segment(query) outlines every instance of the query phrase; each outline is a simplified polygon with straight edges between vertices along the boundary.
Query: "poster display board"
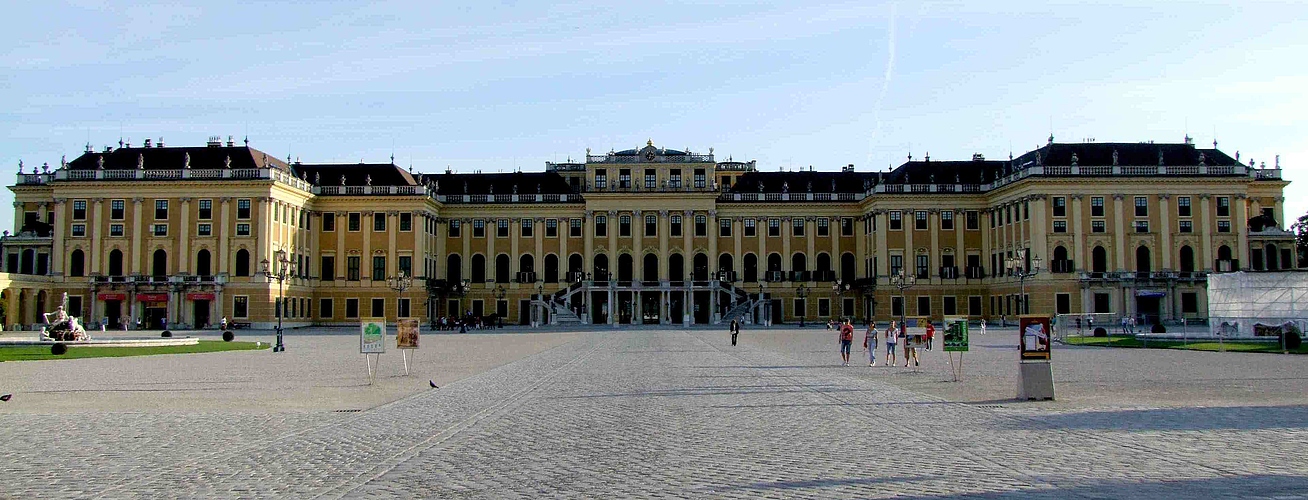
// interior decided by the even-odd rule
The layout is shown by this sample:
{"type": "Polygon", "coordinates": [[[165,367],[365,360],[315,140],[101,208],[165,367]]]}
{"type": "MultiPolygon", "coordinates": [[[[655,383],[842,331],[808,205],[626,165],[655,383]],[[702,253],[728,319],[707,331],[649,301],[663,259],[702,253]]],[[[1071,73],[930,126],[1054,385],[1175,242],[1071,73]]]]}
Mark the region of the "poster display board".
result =
{"type": "Polygon", "coordinates": [[[416,318],[402,318],[397,321],[397,349],[417,349],[419,346],[419,320],[416,318]]]}
{"type": "Polygon", "coordinates": [[[1019,347],[1021,360],[1049,360],[1051,356],[1050,347],[1050,318],[1046,316],[1024,315],[1019,317],[1019,326],[1020,342],[1019,347]]]}
{"type": "Polygon", "coordinates": [[[968,318],[965,316],[949,316],[944,318],[944,351],[949,352],[967,352],[969,349],[968,328],[968,318]]]}
{"type": "Polygon", "coordinates": [[[905,348],[910,348],[927,349],[929,340],[927,334],[927,329],[930,322],[928,317],[906,317],[904,321],[905,337],[903,341],[905,348]]]}
{"type": "Polygon", "coordinates": [[[386,326],[383,318],[362,318],[360,334],[361,350],[361,354],[381,354],[385,352],[385,335],[386,326]]]}

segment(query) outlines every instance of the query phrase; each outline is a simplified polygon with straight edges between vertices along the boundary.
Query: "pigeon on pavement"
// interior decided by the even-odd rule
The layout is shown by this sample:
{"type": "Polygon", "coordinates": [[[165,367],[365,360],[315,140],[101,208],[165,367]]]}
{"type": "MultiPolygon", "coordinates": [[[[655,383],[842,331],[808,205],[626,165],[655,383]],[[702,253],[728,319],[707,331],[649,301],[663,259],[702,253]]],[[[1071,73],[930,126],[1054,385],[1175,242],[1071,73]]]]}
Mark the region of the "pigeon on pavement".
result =
{"type": "Polygon", "coordinates": [[[0,401],[4,401],[5,402],[9,401],[12,397],[12,394],[3,394],[5,395],[0,395],[0,401]]]}
{"type": "Polygon", "coordinates": [[[434,381],[429,380],[430,387],[433,388],[438,388],[438,385],[434,383],[434,381]]]}

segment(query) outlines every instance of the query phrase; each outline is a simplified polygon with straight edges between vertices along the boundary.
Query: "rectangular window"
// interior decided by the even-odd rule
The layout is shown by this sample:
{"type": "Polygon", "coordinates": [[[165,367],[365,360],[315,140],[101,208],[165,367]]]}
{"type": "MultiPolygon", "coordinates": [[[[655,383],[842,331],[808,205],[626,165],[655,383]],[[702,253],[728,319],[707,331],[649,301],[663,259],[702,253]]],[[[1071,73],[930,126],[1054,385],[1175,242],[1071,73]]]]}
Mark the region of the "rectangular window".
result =
{"type": "Polygon", "coordinates": [[[768,219],[768,237],[780,237],[780,219],[768,219]]]}
{"type": "Polygon", "coordinates": [[[1192,221],[1188,220],[1182,220],[1179,224],[1179,233],[1192,233],[1193,231],[1192,221]]]}
{"type": "Polygon", "coordinates": [[[332,318],[334,305],[333,304],[333,299],[329,298],[320,298],[319,315],[320,318],[332,318]]]}
{"type": "Polygon", "coordinates": [[[1222,217],[1230,217],[1230,197],[1218,197],[1216,211],[1217,209],[1217,216],[1222,217]]]}
{"type": "Polygon", "coordinates": [[[373,256],[372,263],[372,270],[371,279],[376,280],[380,280],[386,277],[386,256],[373,256]]]}
{"type": "Polygon", "coordinates": [[[155,214],[154,218],[157,220],[164,220],[168,219],[168,200],[155,200],[155,214]]]}
{"type": "Polygon", "coordinates": [[[1058,217],[1066,217],[1066,197],[1052,197],[1052,208],[1053,216],[1058,217]]]}
{"type": "Polygon", "coordinates": [[[237,219],[243,220],[247,220],[251,218],[251,199],[237,199],[237,219]]]}
{"type": "Polygon", "coordinates": [[[1105,215],[1104,204],[1104,197],[1091,197],[1091,215],[1094,217],[1102,217],[1105,215]]]}
{"type": "Polygon", "coordinates": [[[1226,220],[1221,220],[1223,221],[1218,221],[1217,225],[1219,233],[1231,233],[1231,225],[1230,221],[1226,220]]]}
{"type": "Polygon", "coordinates": [[[1192,212],[1191,211],[1191,197],[1178,197],[1177,201],[1178,205],[1178,216],[1183,217],[1190,217],[1192,212]]]}
{"type": "Polygon", "coordinates": [[[1135,216],[1140,217],[1144,217],[1148,216],[1148,197],[1134,197],[1135,211],[1135,216]]]}
{"type": "Polygon", "coordinates": [[[1198,305],[1197,294],[1193,292],[1183,292],[1181,295],[1181,309],[1183,314],[1187,313],[1198,314],[1198,305]]]}
{"type": "Polygon", "coordinates": [[[830,219],[823,217],[817,219],[817,236],[830,236],[829,220],[830,219]]]}
{"type": "Polygon", "coordinates": [[[497,237],[503,238],[507,238],[509,235],[509,223],[508,219],[498,219],[496,222],[496,231],[497,237]]]}
{"type": "Polygon", "coordinates": [[[334,264],[335,260],[335,256],[321,256],[321,279],[324,281],[334,281],[335,277],[334,264]]]}
{"type": "Polygon", "coordinates": [[[582,231],[582,219],[570,219],[570,237],[582,237],[583,232],[582,231]]]}
{"type": "Polygon", "coordinates": [[[1030,218],[1029,206],[1029,202],[1023,202],[1022,206],[1023,216],[1022,215],[1023,220],[1029,220],[1030,218]]]}
{"type": "Polygon", "coordinates": [[[607,188],[607,171],[603,169],[599,169],[595,171],[595,185],[596,189],[603,189],[607,188]]]}
{"type": "Polygon", "coordinates": [[[929,296],[917,296],[917,316],[931,316],[931,301],[929,296]]]}
{"type": "Polygon", "coordinates": [[[1056,293],[1056,301],[1055,314],[1070,314],[1070,294],[1066,293],[1056,293]]]}
{"type": "Polygon", "coordinates": [[[109,228],[109,236],[118,237],[124,236],[124,224],[111,224],[109,228]]]}
{"type": "Polygon", "coordinates": [[[632,234],[632,217],[628,214],[623,214],[619,216],[619,237],[630,237],[632,234]]]}
{"type": "Polygon", "coordinates": [[[670,235],[674,237],[678,237],[682,236],[682,215],[671,215],[670,220],[670,235]]]}
{"type": "Polygon", "coordinates": [[[924,279],[929,278],[929,256],[925,254],[920,254],[915,256],[916,264],[916,277],[919,279],[924,279]]]}
{"type": "Polygon", "coordinates": [[[898,296],[892,296],[891,306],[891,315],[894,317],[898,317],[903,315],[903,306],[902,297],[898,296]]]}
{"type": "Polygon", "coordinates": [[[943,314],[948,316],[957,315],[957,301],[956,297],[952,296],[946,296],[942,298],[943,314]]]}
{"type": "Polygon", "coordinates": [[[412,230],[412,213],[399,213],[399,231],[407,232],[412,230]]]}
{"type": "Polygon", "coordinates": [[[706,176],[705,169],[694,169],[694,187],[697,189],[702,189],[706,187],[706,176]]]}
{"type": "Polygon", "coordinates": [[[397,317],[403,318],[407,318],[411,316],[410,305],[410,298],[399,298],[397,301],[397,317]]]}
{"type": "Polygon", "coordinates": [[[828,317],[831,315],[830,306],[830,299],[824,298],[818,298],[818,317],[828,317]]]}
{"type": "Polygon", "coordinates": [[[594,225],[594,236],[599,237],[603,237],[607,236],[607,217],[603,215],[596,215],[594,225]]]}
{"type": "Polygon", "coordinates": [[[974,316],[978,316],[982,315],[982,301],[980,296],[968,296],[968,314],[974,316]]]}
{"type": "Polygon", "coordinates": [[[1094,293],[1094,312],[1102,314],[1111,312],[1111,295],[1108,293],[1094,293]]]}
{"type": "Polygon", "coordinates": [[[852,217],[843,217],[840,219],[841,229],[841,236],[854,236],[854,221],[852,217]]]}
{"type": "Polygon", "coordinates": [[[657,186],[657,178],[655,169],[645,169],[645,178],[644,187],[647,189],[655,189],[657,186]]]}
{"type": "Polygon", "coordinates": [[[794,307],[795,315],[800,316],[805,316],[807,313],[806,307],[806,303],[805,299],[795,298],[794,301],[794,307]]]}
{"type": "Polygon", "coordinates": [[[928,226],[927,213],[926,211],[915,211],[914,215],[915,219],[915,230],[926,230],[928,226]]]}
{"type": "Polygon", "coordinates": [[[86,220],[87,216],[87,204],[86,200],[74,200],[72,204],[73,210],[73,220],[86,220]]]}
{"type": "Polygon", "coordinates": [[[719,220],[720,227],[719,236],[722,237],[730,237],[732,234],[732,221],[728,218],[725,217],[719,220]]]}
{"type": "Polygon", "coordinates": [[[1105,221],[1101,220],[1093,220],[1092,223],[1092,233],[1106,233],[1106,225],[1105,221]]]}
{"type": "Polygon", "coordinates": [[[153,236],[158,237],[162,237],[167,236],[168,228],[168,224],[152,224],[152,232],[153,236]]]}
{"type": "Polygon", "coordinates": [[[1058,220],[1053,222],[1053,233],[1067,233],[1067,221],[1062,220],[1058,220]]]}
{"type": "Polygon", "coordinates": [[[352,281],[359,281],[361,278],[361,256],[347,256],[347,280],[352,281]]]}
{"type": "Polygon", "coordinates": [[[324,232],[334,232],[335,226],[335,214],[332,212],[326,212],[321,215],[321,230],[324,232]]]}
{"type": "Polygon", "coordinates": [[[903,255],[890,255],[890,270],[891,276],[898,276],[902,272],[903,268],[903,255]]]}
{"type": "Polygon", "coordinates": [[[399,256],[397,263],[398,271],[403,273],[407,276],[413,276],[412,265],[412,256],[405,255],[403,256],[399,256]]]}
{"type": "Polygon", "coordinates": [[[1134,223],[1135,233],[1149,233],[1149,220],[1136,220],[1134,223]]]}
{"type": "Polygon", "coordinates": [[[358,318],[359,316],[359,299],[355,298],[346,298],[345,316],[347,319],[358,318]]]}
{"type": "Polygon", "coordinates": [[[374,212],[372,216],[373,224],[373,232],[385,232],[387,229],[387,215],[383,212],[374,212]]]}
{"type": "Polygon", "coordinates": [[[619,183],[618,187],[621,189],[629,189],[631,186],[631,169],[619,169],[619,183]]]}
{"type": "Polygon", "coordinates": [[[125,217],[125,200],[111,200],[111,211],[110,216],[111,220],[123,220],[125,217]]]}
{"type": "Polygon", "coordinates": [[[650,237],[657,236],[657,216],[653,214],[647,214],[645,217],[645,229],[644,236],[650,237]]]}
{"type": "Polygon", "coordinates": [[[902,230],[902,213],[897,210],[893,210],[889,212],[889,230],[902,230]]]}
{"type": "Polygon", "coordinates": [[[237,223],[236,226],[236,236],[251,236],[251,224],[247,223],[237,223]]]}
{"type": "Polygon", "coordinates": [[[707,236],[707,217],[702,214],[695,214],[695,236],[699,237],[703,237],[707,236]]]}
{"type": "Polygon", "coordinates": [[[521,237],[534,237],[534,220],[530,218],[523,218],[520,223],[520,233],[521,237]]]}
{"type": "Polygon", "coordinates": [[[212,199],[200,199],[198,205],[198,218],[201,220],[212,220],[212,199]]]}
{"type": "Polygon", "coordinates": [[[966,230],[979,230],[979,212],[975,211],[965,211],[966,225],[966,230]]]}
{"type": "Polygon", "coordinates": [[[349,232],[359,232],[361,229],[361,214],[357,212],[352,212],[348,214],[347,221],[347,228],[349,232]]]}
{"type": "Polygon", "coordinates": [[[208,223],[201,223],[197,225],[197,236],[212,236],[212,224],[208,223]]]}
{"type": "Polygon", "coordinates": [[[744,219],[744,236],[749,237],[753,237],[757,235],[756,222],[754,219],[744,219]]]}
{"type": "Polygon", "coordinates": [[[248,296],[235,296],[233,299],[233,317],[243,319],[248,318],[248,296]]]}
{"type": "Polygon", "coordinates": [[[681,189],[682,185],[681,169],[672,169],[670,172],[669,183],[669,187],[672,189],[681,189]]]}
{"type": "Polygon", "coordinates": [[[449,237],[455,237],[453,238],[461,237],[461,221],[457,220],[449,220],[447,224],[447,232],[449,237]]]}
{"type": "Polygon", "coordinates": [[[86,232],[86,224],[73,224],[71,227],[71,236],[76,237],[84,237],[86,232]]]}
{"type": "Polygon", "coordinates": [[[801,218],[797,217],[792,219],[792,236],[801,237],[805,235],[805,221],[801,218]]]}
{"type": "Polygon", "coordinates": [[[545,224],[545,236],[548,237],[553,238],[558,236],[558,219],[546,219],[545,224]]]}
{"type": "Polygon", "coordinates": [[[485,221],[481,219],[474,219],[473,222],[473,237],[478,238],[484,238],[486,234],[485,221]]]}
{"type": "Polygon", "coordinates": [[[941,230],[954,230],[954,214],[952,210],[945,210],[940,213],[941,225],[941,230]]]}

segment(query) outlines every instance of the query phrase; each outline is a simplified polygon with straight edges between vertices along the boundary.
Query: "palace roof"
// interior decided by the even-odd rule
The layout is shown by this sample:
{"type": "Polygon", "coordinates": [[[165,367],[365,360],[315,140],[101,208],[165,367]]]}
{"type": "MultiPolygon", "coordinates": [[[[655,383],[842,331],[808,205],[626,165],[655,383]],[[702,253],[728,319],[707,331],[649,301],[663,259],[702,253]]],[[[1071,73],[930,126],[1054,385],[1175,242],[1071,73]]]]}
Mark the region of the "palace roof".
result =
{"type": "Polygon", "coordinates": [[[314,185],[327,186],[343,185],[354,186],[372,185],[381,186],[412,186],[420,184],[415,175],[394,164],[369,164],[365,163],[351,164],[303,164],[297,163],[292,166],[294,174],[299,177],[303,174],[303,178],[314,185]]]}
{"type": "Polygon", "coordinates": [[[1021,168],[1037,165],[1052,166],[1072,166],[1074,154],[1079,166],[1110,166],[1114,165],[1133,166],[1196,166],[1202,163],[1211,166],[1233,166],[1238,164],[1237,160],[1216,149],[1201,149],[1192,144],[1184,143],[1154,144],[1155,143],[1053,143],[1024,154],[1014,160],[1013,164],[1021,168]],[[1114,162],[1114,152],[1118,156],[1114,162]]]}
{"type": "Polygon", "coordinates": [[[218,169],[225,168],[240,169],[261,168],[270,166],[281,169],[287,168],[287,164],[281,160],[248,146],[211,146],[207,147],[125,147],[103,152],[89,151],[68,163],[68,168],[75,170],[94,170],[100,168],[100,163],[103,158],[103,170],[121,170],[141,168],[148,170],[171,170],[187,168],[196,169],[218,169]]]}
{"type": "Polygon", "coordinates": [[[429,182],[437,183],[437,194],[442,195],[524,194],[571,194],[575,192],[562,176],[554,172],[513,172],[509,173],[462,173],[422,174],[421,179],[424,183],[429,182]]]}

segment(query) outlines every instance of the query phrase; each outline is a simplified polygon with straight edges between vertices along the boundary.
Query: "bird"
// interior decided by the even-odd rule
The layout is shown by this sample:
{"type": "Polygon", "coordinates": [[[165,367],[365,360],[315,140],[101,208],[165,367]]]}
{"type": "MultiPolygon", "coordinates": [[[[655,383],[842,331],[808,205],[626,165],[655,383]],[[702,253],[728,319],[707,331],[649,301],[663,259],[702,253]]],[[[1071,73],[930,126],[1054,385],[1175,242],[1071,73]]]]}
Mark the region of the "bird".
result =
{"type": "Polygon", "coordinates": [[[14,395],[10,394],[3,394],[5,395],[0,395],[0,401],[4,401],[5,402],[9,401],[12,397],[14,395]]]}
{"type": "MultiPolygon", "coordinates": [[[[429,380],[429,384],[431,388],[438,388],[438,385],[433,382],[435,381],[429,380]]],[[[8,396],[6,394],[5,398],[7,401],[8,396]]]]}

